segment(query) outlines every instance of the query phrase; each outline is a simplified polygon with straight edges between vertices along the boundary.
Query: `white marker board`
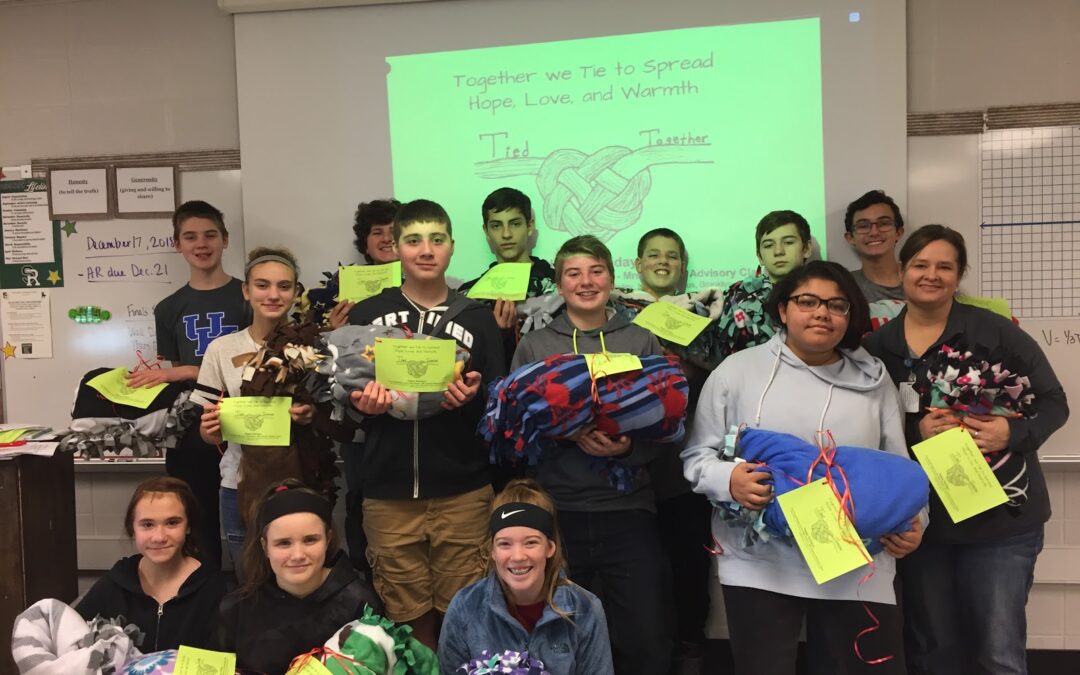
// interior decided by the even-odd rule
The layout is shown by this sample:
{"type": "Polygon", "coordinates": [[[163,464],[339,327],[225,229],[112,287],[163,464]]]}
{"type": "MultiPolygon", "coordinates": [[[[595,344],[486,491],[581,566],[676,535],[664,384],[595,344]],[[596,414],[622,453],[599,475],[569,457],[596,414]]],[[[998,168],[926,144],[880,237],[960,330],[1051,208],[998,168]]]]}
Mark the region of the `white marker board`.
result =
{"type": "MultiPolygon", "coordinates": [[[[156,354],[153,309],[156,303],[188,282],[188,266],[172,244],[172,226],[169,218],[80,221],[71,235],[62,234],[64,287],[51,290],[53,359],[4,359],[2,366],[5,419],[10,422],[32,422],[66,429],[77,384],[87,371],[99,367],[136,366],[138,349],[150,361],[156,354]],[[90,305],[110,311],[111,319],[98,324],[77,324],[67,316],[70,309],[90,305]]],[[[223,266],[232,275],[241,277],[245,257],[240,170],[180,173],[180,200],[207,200],[223,212],[230,239],[223,266]]]]}

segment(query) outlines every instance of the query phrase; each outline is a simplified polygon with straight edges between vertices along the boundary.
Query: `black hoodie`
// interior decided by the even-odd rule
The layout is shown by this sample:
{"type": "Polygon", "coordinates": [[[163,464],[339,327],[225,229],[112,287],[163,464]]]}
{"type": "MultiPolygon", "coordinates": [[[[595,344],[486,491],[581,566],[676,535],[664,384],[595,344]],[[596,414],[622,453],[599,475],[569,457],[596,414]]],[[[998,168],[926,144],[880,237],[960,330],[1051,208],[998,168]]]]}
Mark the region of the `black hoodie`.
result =
{"type": "Polygon", "coordinates": [[[211,649],[236,653],[238,667],[272,675],[284,673],[294,657],[321,646],[344,625],[363,616],[365,604],[381,614],[382,606],[377,596],[357,575],[348,557],[339,553],[333,561],[329,576],[319,588],[305,598],[298,598],[280,589],[272,578],[251,594],[245,595],[241,590],[230,593],[222,602],[211,642],[211,649]]]}
{"type": "Polygon", "coordinates": [[[85,619],[90,620],[99,615],[109,619],[122,615],[128,623],[135,623],[144,633],[143,643],[138,646],[143,653],[178,648],[181,644],[204,649],[209,643],[211,622],[226,591],[224,578],[218,570],[205,564],[193,571],[181,586],[176,596],[162,605],[143,591],[139,580],[138,565],[143,555],[134,555],[120,560],[100,579],[95,583],[75,608],[85,619]]]}
{"type": "Polygon", "coordinates": [[[446,301],[437,307],[419,309],[403,296],[400,288],[389,288],[355,306],[348,316],[350,324],[406,327],[414,333],[454,339],[471,354],[465,371],[477,371],[482,375],[480,390],[474,399],[462,407],[421,420],[400,420],[385,414],[367,418],[361,426],[365,433],[365,447],[361,462],[364,497],[376,499],[421,499],[457,496],[490,484],[491,476],[488,452],[475,430],[485,410],[487,388],[491,381],[505,374],[501,333],[489,308],[451,291],[446,301]]]}

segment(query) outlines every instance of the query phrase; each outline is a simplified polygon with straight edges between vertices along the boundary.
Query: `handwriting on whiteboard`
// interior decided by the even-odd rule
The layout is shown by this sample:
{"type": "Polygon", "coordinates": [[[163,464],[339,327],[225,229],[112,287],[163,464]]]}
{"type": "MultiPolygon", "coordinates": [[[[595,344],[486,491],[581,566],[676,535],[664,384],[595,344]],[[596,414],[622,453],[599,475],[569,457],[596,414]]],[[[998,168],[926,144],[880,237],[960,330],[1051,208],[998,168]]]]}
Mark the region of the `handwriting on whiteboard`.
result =
{"type": "Polygon", "coordinates": [[[1068,329],[1042,329],[1041,334],[1044,344],[1048,347],[1056,345],[1080,345],[1080,332],[1068,329]]]}

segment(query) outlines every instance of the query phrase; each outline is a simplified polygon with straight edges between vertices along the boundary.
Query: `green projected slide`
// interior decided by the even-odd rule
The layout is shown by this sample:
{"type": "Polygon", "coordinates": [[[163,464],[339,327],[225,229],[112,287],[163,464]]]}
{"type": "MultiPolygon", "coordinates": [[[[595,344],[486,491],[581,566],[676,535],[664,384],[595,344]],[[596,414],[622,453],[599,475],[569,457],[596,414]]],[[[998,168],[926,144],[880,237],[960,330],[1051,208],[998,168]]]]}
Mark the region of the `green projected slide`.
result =
{"type": "Polygon", "coordinates": [[[670,227],[684,236],[690,255],[689,290],[727,285],[755,270],[754,226],[767,211],[790,208],[803,214],[823,247],[825,222],[820,35],[818,18],[790,21],[690,29],[388,58],[388,91],[395,197],[404,201],[424,197],[440,202],[452,217],[456,246],[450,274],[461,279],[475,278],[494,258],[483,235],[480,205],[487,194],[502,185],[520,189],[533,199],[538,235],[535,254],[550,260],[567,237],[589,233],[599,236],[613,250],[618,286],[637,286],[633,265],[639,235],[654,227],[670,227]]]}

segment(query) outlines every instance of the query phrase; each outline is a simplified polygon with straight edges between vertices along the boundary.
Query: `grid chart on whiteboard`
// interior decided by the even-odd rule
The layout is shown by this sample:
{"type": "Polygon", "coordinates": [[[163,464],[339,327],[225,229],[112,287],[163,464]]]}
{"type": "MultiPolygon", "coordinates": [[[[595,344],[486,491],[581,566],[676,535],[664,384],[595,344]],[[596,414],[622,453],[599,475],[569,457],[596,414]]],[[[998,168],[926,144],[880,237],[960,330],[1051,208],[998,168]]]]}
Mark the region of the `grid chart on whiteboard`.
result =
{"type": "Polygon", "coordinates": [[[1066,127],[996,130],[986,132],[981,138],[981,200],[980,261],[982,295],[1007,298],[1014,315],[1020,318],[1060,318],[1080,315],[1080,245],[1080,127],[1066,127]]]}

